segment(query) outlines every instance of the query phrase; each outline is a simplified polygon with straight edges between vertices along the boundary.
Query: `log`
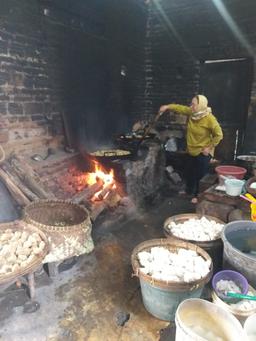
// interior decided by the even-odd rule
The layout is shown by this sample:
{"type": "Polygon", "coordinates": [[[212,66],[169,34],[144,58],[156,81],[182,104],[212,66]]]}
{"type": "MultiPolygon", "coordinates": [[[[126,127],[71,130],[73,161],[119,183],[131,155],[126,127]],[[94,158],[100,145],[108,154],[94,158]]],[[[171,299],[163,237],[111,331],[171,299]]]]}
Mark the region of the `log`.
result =
{"type": "Polygon", "coordinates": [[[111,183],[107,185],[101,192],[98,196],[99,201],[100,200],[103,200],[107,193],[111,191],[114,185],[114,183],[111,183]]]}
{"type": "Polygon", "coordinates": [[[9,177],[12,182],[23,192],[26,197],[32,201],[37,200],[38,198],[38,196],[31,191],[24,185],[23,184],[19,178],[16,174],[12,174],[9,165],[5,163],[5,164],[2,165],[2,168],[9,177]]]}
{"type": "Polygon", "coordinates": [[[105,201],[97,201],[99,202],[94,202],[94,203],[90,208],[90,216],[92,221],[94,222],[99,215],[107,208],[107,202],[105,201]]]}
{"type": "Polygon", "coordinates": [[[122,198],[121,197],[116,191],[112,190],[109,194],[106,199],[108,207],[111,208],[115,208],[120,202],[122,198]]]}
{"type": "Polygon", "coordinates": [[[78,193],[73,196],[71,201],[75,203],[79,203],[83,201],[87,201],[96,193],[103,187],[103,181],[99,179],[96,183],[90,186],[85,188],[85,189],[78,193]]]}
{"type": "Polygon", "coordinates": [[[0,177],[3,183],[4,183],[14,199],[20,206],[25,206],[30,203],[30,201],[15,184],[11,181],[9,177],[4,171],[1,167],[0,169],[0,177]]]}
{"type": "Polygon", "coordinates": [[[47,199],[51,198],[53,199],[55,198],[54,194],[47,191],[43,188],[39,177],[34,171],[31,167],[24,163],[22,165],[21,160],[19,160],[16,156],[12,156],[9,162],[12,168],[20,179],[23,182],[28,186],[30,190],[36,194],[40,199],[47,199]]]}
{"type": "Polygon", "coordinates": [[[36,180],[40,180],[39,176],[38,175],[34,170],[25,160],[13,153],[10,157],[9,160],[10,165],[15,168],[15,170],[22,172],[20,173],[22,174],[25,172],[35,179],[36,180]]]}

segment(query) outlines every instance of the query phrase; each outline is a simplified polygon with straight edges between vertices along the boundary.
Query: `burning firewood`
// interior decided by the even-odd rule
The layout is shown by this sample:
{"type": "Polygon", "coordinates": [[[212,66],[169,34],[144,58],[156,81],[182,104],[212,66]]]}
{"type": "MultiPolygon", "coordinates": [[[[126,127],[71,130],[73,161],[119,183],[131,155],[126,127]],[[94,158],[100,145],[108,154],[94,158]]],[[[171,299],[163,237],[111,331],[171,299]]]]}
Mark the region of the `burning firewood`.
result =
{"type": "Polygon", "coordinates": [[[103,180],[99,179],[98,178],[97,182],[92,185],[87,187],[83,190],[72,197],[72,202],[77,203],[79,203],[83,201],[87,201],[96,193],[102,189],[104,183],[103,180]]]}
{"type": "Polygon", "coordinates": [[[105,186],[100,193],[96,194],[93,199],[94,200],[104,200],[113,188],[116,185],[113,183],[112,183],[105,185],[105,186]]]}
{"type": "Polygon", "coordinates": [[[117,206],[120,202],[122,198],[121,197],[117,192],[112,190],[108,195],[106,199],[107,200],[107,204],[109,208],[113,208],[117,206]]]}

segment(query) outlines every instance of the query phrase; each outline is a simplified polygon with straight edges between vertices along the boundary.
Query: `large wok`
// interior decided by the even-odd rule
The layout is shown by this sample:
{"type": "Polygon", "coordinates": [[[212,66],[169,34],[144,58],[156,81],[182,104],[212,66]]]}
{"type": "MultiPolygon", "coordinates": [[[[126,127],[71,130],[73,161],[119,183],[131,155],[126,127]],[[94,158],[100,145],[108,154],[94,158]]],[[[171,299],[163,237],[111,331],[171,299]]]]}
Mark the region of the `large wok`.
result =
{"type": "Polygon", "coordinates": [[[121,160],[123,160],[132,158],[134,156],[132,152],[133,151],[122,149],[100,149],[96,151],[89,153],[90,157],[91,157],[100,161],[121,160]]]}
{"type": "Polygon", "coordinates": [[[158,119],[163,113],[159,112],[141,134],[123,135],[119,135],[118,140],[124,142],[133,141],[129,148],[129,145],[124,146],[119,144],[121,149],[100,149],[94,152],[87,153],[88,156],[101,162],[108,161],[118,160],[133,159],[137,157],[137,153],[140,146],[143,141],[150,138],[150,139],[156,136],[150,132],[154,125],[158,119]]]}

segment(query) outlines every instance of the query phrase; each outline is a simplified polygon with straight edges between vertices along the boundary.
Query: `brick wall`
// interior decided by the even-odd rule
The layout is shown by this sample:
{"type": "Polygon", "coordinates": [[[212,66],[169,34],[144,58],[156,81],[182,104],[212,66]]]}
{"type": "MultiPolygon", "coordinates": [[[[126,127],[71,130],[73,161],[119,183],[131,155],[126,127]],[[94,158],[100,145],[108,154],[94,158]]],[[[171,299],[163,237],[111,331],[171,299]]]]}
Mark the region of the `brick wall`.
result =
{"type": "MultiPolygon", "coordinates": [[[[256,42],[256,26],[255,22],[256,8],[254,0],[227,0],[223,1],[245,38],[242,42],[235,38],[212,1],[198,0],[192,2],[188,0],[176,0],[146,1],[147,5],[141,0],[111,0],[101,1],[41,0],[34,1],[2,0],[0,16],[0,143],[8,144],[8,149],[41,145],[54,137],[59,138],[63,131],[61,115],[66,115],[73,142],[86,144],[89,138],[100,139],[104,133],[111,137],[113,133],[129,129],[134,121],[154,115],[161,104],[173,101],[186,104],[199,89],[200,67],[200,60],[245,57],[252,56],[256,42]],[[126,77],[121,75],[121,68],[127,71],[126,77]]],[[[246,140],[251,142],[253,137],[249,130],[256,122],[253,118],[248,127],[246,140]]],[[[256,81],[252,88],[252,98],[256,98],[256,81]]],[[[254,117],[256,111],[252,109],[250,117],[254,117]]]]}
{"type": "Polygon", "coordinates": [[[130,112],[134,113],[132,99],[140,83],[140,72],[143,61],[143,38],[145,26],[143,22],[146,16],[143,1],[107,1],[35,0],[2,0],[0,15],[0,142],[9,150],[35,147],[47,142],[61,138],[63,131],[62,114],[65,115],[73,142],[77,144],[81,143],[84,131],[94,131],[97,139],[96,127],[104,127],[99,131],[99,136],[113,126],[118,114],[121,122],[129,124],[131,119],[130,112]],[[127,70],[127,77],[121,77],[120,72],[122,64],[127,70]]]}
{"type": "Polygon", "coordinates": [[[0,142],[4,144],[8,143],[6,148],[18,150],[25,145],[29,148],[43,143],[50,140],[50,136],[60,136],[62,132],[62,126],[60,118],[60,114],[63,109],[61,101],[62,90],[61,87],[61,81],[56,72],[58,63],[54,56],[53,47],[49,43],[43,29],[46,19],[43,15],[41,7],[34,1],[18,2],[20,1],[9,0],[11,1],[1,1],[0,26],[0,142]]]}
{"type": "MultiPolygon", "coordinates": [[[[239,38],[235,37],[232,31],[219,12],[213,1],[197,0],[193,1],[187,0],[162,0],[150,2],[145,51],[146,55],[145,66],[147,72],[146,85],[146,97],[143,103],[144,114],[154,114],[161,104],[172,102],[188,104],[194,94],[198,92],[200,76],[200,61],[213,59],[250,58],[254,57],[256,45],[256,4],[254,0],[241,1],[237,0],[223,0],[222,2],[239,29],[239,38]]],[[[245,150],[250,140],[250,146],[252,137],[248,127],[245,142],[245,150]]],[[[256,84],[255,79],[252,86],[252,99],[256,97],[256,84]]],[[[254,136],[254,145],[256,145],[256,140],[254,136]]],[[[252,111],[251,116],[256,115],[252,111]]],[[[256,126],[254,119],[254,131],[256,126]]]]}

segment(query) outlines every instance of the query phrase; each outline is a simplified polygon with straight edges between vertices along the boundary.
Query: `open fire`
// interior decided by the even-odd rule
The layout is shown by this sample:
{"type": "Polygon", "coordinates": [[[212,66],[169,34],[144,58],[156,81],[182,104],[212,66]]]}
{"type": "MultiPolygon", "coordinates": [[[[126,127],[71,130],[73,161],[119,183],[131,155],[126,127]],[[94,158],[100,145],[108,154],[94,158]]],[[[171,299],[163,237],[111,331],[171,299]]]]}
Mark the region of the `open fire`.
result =
{"type": "Polygon", "coordinates": [[[100,190],[95,193],[91,199],[91,201],[95,201],[102,200],[106,199],[111,191],[111,190],[116,188],[116,187],[113,168],[107,173],[104,169],[98,162],[94,161],[94,166],[95,168],[93,172],[88,173],[84,174],[84,178],[85,184],[91,186],[95,184],[99,181],[102,181],[103,185],[103,186],[100,190]]]}

